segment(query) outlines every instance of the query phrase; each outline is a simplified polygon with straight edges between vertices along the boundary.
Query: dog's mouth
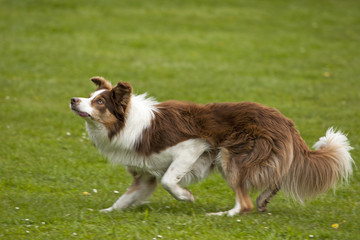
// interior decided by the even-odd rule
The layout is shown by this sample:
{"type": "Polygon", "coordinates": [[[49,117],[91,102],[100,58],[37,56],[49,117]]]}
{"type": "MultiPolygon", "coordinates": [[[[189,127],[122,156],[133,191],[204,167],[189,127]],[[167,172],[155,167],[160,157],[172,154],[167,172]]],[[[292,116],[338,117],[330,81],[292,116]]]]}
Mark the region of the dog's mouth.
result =
{"type": "Polygon", "coordinates": [[[85,118],[85,117],[89,117],[92,118],[91,115],[85,112],[82,112],[74,108],[72,108],[73,112],[74,112],[78,115],[85,118]]]}

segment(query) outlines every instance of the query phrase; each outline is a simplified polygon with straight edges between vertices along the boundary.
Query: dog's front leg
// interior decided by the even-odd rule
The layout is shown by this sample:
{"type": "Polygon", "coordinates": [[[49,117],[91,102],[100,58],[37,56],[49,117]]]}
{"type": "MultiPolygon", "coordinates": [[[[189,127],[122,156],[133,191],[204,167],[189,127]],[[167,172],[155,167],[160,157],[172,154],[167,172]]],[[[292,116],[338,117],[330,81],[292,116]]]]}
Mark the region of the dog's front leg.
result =
{"type": "Polygon", "coordinates": [[[173,162],[162,178],[161,183],[165,190],[167,190],[175,199],[183,201],[189,201],[193,202],[195,200],[192,194],[188,189],[184,188],[183,188],[178,184],[184,175],[191,170],[192,163],[188,162],[185,165],[182,161],[182,159],[177,159],[173,161],[173,162]]]}
{"type": "Polygon", "coordinates": [[[192,139],[184,142],[179,145],[174,151],[173,161],[165,173],[161,180],[161,183],[165,190],[167,190],[172,196],[178,200],[185,201],[189,201],[193,202],[195,200],[191,192],[187,189],[180,186],[179,183],[184,176],[192,170],[193,166],[198,159],[201,154],[206,150],[208,145],[201,140],[196,139],[192,139]]]}
{"type": "Polygon", "coordinates": [[[147,199],[155,190],[157,186],[157,181],[155,177],[148,174],[143,173],[139,174],[135,172],[130,171],[134,178],[132,185],[126,191],[111,207],[101,210],[101,212],[110,212],[114,210],[119,210],[127,208],[133,205],[141,202],[147,199]]]}

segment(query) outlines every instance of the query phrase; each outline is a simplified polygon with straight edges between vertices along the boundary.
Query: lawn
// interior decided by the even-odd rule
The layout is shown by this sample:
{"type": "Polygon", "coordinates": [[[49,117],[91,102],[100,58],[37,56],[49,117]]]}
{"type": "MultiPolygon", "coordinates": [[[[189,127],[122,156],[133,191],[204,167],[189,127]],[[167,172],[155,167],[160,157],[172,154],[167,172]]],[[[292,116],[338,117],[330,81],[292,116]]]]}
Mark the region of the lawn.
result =
{"type": "Polygon", "coordinates": [[[230,209],[234,204],[234,194],[217,172],[199,184],[189,186],[196,199],[195,203],[178,202],[160,187],[145,205],[105,215],[97,211],[110,206],[131,183],[131,178],[122,166],[111,166],[97,151],[87,137],[83,120],[73,114],[69,108],[70,97],[87,95],[96,88],[89,80],[92,76],[101,75],[115,83],[120,80],[131,82],[136,93],[147,92],[159,101],[170,99],[186,100],[200,103],[232,101],[256,101],[278,109],[294,121],[308,145],[312,146],[325,132],[328,127],[334,126],[347,133],[353,147],[352,155],[356,163],[360,164],[360,0],[329,1],[319,0],[288,1],[282,0],[266,1],[222,0],[196,1],[80,0],[0,0],[0,239],[256,239],[360,239],[360,171],[355,167],[351,182],[302,205],[286,197],[282,192],[275,197],[264,214],[256,212],[234,217],[206,217],[205,213],[230,209]]]}

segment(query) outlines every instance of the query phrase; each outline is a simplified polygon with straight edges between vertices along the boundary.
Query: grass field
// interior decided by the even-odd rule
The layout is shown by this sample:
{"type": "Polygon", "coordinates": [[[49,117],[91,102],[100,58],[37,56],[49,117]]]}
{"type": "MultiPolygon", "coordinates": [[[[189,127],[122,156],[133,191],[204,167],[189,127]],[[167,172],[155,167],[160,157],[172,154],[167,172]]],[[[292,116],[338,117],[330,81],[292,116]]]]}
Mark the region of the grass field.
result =
{"type": "Polygon", "coordinates": [[[349,185],[338,187],[336,193],[331,191],[303,205],[288,199],[282,192],[275,197],[265,214],[254,213],[233,217],[206,217],[204,213],[231,209],[234,203],[233,193],[218,173],[198,184],[189,186],[197,201],[193,204],[178,202],[160,187],[145,205],[120,212],[101,214],[98,210],[110,206],[129,185],[132,179],[122,166],[111,166],[96,150],[86,136],[84,122],[69,110],[69,101],[72,96],[86,96],[95,89],[88,78],[100,74],[115,83],[120,80],[132,82],[136,93],[147,92],[158,100],[177,99],[201,103],[227,101],[256,101],[278,109],[294,121],[308,145],[312,146],[325,132],[328,127],[335,126],[347,133],[353,147],[352,155],[359,166],[360,148],[360,0],[329,1],[322,0],[284,1],[224,1],[220,0],[170,1],[158,0],[154,1],[34,0],[0,0],[0,239],[250,239],[360,239],[360,169],[356,169],[349,185]]]}

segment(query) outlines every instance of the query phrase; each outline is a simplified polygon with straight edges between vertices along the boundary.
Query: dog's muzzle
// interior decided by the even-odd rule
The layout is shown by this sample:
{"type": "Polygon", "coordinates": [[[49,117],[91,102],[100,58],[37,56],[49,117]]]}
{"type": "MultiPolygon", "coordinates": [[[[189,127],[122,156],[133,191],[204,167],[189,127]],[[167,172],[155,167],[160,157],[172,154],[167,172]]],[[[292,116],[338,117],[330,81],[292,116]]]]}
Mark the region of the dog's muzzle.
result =
{"type": "Polygon", "coordinates": [[[89,114],[78,110],[77,106],[79,105],[80,101],[80,99],[75,97],[74,97],[72,98],[71,99],[70,106],[73,111],[77,114],[82,117],[91,117],[91,115],[89,114]]]}

